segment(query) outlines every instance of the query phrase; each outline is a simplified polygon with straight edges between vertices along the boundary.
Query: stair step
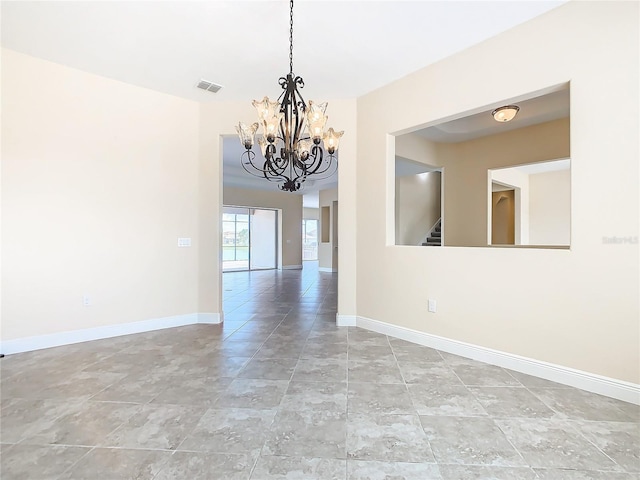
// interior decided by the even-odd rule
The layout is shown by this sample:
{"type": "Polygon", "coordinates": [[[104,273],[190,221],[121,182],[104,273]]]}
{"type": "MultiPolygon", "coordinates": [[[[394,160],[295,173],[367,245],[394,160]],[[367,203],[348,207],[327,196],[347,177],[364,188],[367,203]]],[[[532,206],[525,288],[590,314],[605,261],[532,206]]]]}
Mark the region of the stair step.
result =
{"type": "Polygon", "coordinates": [[[429,242],[425,243],[422,243],[422,246],[441,246],[441,244],[440,242],[434,243],[436,242],[429,242]]]}
{"type": "Polygon", "coordinates": [[[428,237],[427,239],[427,243],[441,243],[441,238],[432,237],[428,237]]]}
{"type": "Polygon", "coordinates": [[[435,231],[431,233],[431,237],[434,237],[441,238],[441,233],[438,229],[438,231],[435,231]]]}

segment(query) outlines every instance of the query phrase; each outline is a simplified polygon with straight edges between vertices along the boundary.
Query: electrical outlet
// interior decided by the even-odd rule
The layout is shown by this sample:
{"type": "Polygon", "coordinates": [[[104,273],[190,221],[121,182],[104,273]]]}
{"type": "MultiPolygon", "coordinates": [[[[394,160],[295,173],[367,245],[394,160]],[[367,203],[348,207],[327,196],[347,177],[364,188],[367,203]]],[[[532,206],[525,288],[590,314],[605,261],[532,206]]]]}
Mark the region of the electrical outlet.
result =
{"type": "Polygon", "coordinates": [[[85,306],[90,306],[91,304],[91,300],[89,296],[90,295],[83,295],[82,302],[84,307],[85,306]]]}
{"type": "Polygon", "coordinates": [[[428,299],[428,311],[432,313],[436,313],[436,300],[434,299],[428,299]]]}

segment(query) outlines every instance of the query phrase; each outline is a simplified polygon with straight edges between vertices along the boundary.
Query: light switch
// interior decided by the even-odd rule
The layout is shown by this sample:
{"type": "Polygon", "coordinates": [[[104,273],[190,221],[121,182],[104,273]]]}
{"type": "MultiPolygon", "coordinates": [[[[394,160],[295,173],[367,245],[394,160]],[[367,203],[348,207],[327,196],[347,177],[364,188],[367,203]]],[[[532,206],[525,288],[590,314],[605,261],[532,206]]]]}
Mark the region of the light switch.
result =
{"type": "Polygon", "coordinates": [[[183,238],[178,237],[178,247],[191,247],[191,238],[187,237],[183,238]]]}
{"type": "Polygon", "coordinates": [[[436,313],[436,300],[432,299],[428,299],[428,311],[432,313],[436,313]]]}

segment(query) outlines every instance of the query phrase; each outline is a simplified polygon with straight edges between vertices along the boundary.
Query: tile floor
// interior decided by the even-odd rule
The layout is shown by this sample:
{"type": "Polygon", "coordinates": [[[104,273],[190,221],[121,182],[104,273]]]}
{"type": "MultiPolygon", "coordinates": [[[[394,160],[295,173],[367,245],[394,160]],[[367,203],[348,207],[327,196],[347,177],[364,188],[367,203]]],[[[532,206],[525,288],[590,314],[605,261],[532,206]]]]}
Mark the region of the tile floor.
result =
{"type": "Polygon", "coordinates": [[[82,479],[210,479],[453,480],[482,479],[523,480],[632,480],[640,477],[640,407],[354,328],[336,328],[336,274],[318,273],[311,263],[302,271],[224,273],[226,323],[221,326],[188,326],[8,356],[1,360],[1,480],[82,479]]]}

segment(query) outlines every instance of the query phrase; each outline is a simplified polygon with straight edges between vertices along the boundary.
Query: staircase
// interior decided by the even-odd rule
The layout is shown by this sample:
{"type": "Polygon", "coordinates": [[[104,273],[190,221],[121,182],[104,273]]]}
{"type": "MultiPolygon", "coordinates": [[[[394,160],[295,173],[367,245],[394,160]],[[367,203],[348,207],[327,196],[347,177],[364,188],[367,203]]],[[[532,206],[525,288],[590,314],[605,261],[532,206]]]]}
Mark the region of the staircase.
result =
{"type": "Polygon", "coordinates": [[[421,244],[424,246],[442,246],[441,218],[438,221],[432,229],[429,235],[426,239],[427,240],[421,244]]]}

